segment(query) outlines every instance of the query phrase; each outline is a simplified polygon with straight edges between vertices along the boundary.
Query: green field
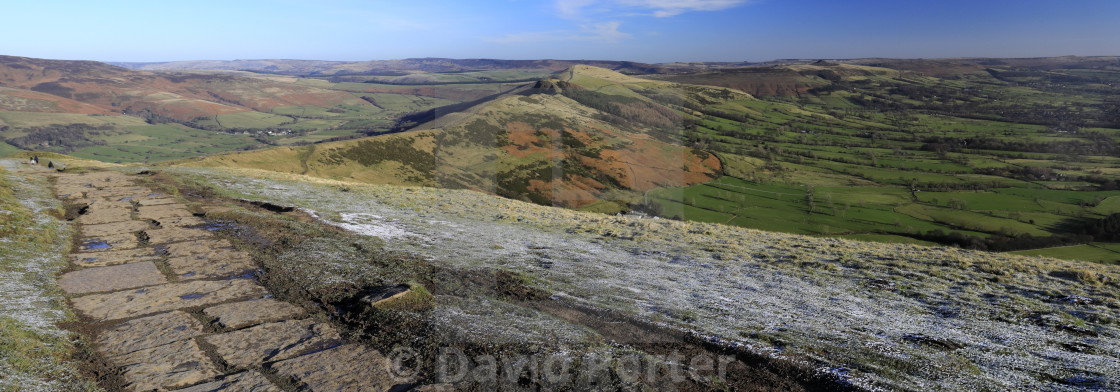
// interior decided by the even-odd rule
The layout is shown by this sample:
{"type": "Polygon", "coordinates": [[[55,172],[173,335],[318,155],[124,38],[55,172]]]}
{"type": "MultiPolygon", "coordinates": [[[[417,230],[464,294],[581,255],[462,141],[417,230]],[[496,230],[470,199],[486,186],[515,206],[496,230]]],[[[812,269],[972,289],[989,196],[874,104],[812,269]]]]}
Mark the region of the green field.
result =
{"type": "MultiPolygon", "coordinates": [[[[94,115],[58,113],[19,112],[0,111],[0,125],[7,125],[14,131],[23,128],[56,124],[80,124],[125,126],[142,125],[146,122],[139,117],[123,115],[94,115]]],[[[6,132],[4,137],[9,137],[6,132]]]]}
{"type": "Polygon", "coordinates": [[[293,118],[285,116],[256,112],[241,112],[237,113],[222,114],[197,121],[197,123],[203,126],[211,126],[217,128],[269,128],[276,127],[293,122],[293,118]]]}
{"type": "Polygon", "coordinates": [[[510,88],[510,84],[501,82],[542,75],[539,71],[505,70],[501,71],[449,74],[414,74],[416,81],[463,81],[472,83],[433,87],[425,82],[417,85],[334,82],[319,79],[303,78],[290,82],[299,85],[342,92],[351,98],[325,106],[303,105],[276,106],[266,111],[249,111],[206,116],[185,120],[161,117],[150,122],[141,117],[125,115],[96,115],[0,111],[0,138],[22,142],[0,146],[0,156],[16,151],[21,145],[28,149],[61,153],[108,162],[155,162],[272,145],[285,145],[314,143],[329,139],[387,132],[393,130],[403,116],[482,97],[510,88]]]}
{"type": "MultiPolygon", "coordinates": [[[[806,85],[818,88],[798,96],[778,95],[710,103],[701,108],[678,108],[685,116],[683,142],[717,153],[724,163],[726,176],[706,184],[650,191],[654,211],[663,216],[803,234],[839,236],[892,242],[931,241],[978,248],[1011,249],[1055,243],[1070,245],[1082,224],[1120,211],[1120,119],[1116,118],[1107,90],[1055,84],[1025,84],[980,73],[956,75],[950,79],[875,71],[869,75],[866,68],[798,66],[806,85]],[[1059,113],[1068,113],[1083,124],[1075,127],[1056,119],[1059,113]],[[815,75],[834,71],[840,75],[825,81],[815,75]]],[[[722,79],[703,78],[712,83],[765,82],[766,72],[729,74],[722,79]]],[[[1099,246],[1085,246],[1081,251],[1101,252],[1099,246]]],[[[1064,257],[1073,257],[1074,251],[1055,251],[1064,257]]],[[[1073,67],[1052,73],[1081,72],[1073,67]]],[[[1111,70],[1092,70],[1097,73],[1120,74],[1111,70]]]]}
{"type": "Polygon", "coordinates": [[[187,128],[175,125],[150,125],[125,128],[122,133],[106,138],[113,142],[103,146],[85,147],[74,151],[71,155],[78,157],[108,162],[154,162],[198,156],[258,146],[259,142],[246,135],[232,135],[187,128]]]}
{"type": "Polygon", "coordinates": [[[1120,245],[1116,244],[1110,244],[1095,243],[1089,244],[1062,247],[1017,251],[1012,253],[1029,256],[1035,256],[1048,257],[1071,260],[1076,260],[1112,264],[1120,264],[1120,245]]]}
{"type": "Polygon", "coordinates": [[[8,155],[22,150],[17,147],[11,145],[6,143],[0,143],[0,157],[6,156],[8,155]]]}

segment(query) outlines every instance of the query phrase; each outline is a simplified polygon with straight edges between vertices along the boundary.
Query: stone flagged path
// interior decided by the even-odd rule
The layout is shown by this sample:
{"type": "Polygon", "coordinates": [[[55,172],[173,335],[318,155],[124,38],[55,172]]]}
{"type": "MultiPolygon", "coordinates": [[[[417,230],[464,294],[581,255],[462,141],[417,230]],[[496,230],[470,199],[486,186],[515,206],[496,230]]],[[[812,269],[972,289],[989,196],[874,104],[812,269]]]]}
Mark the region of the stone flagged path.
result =
{"type": "Polygon", "coordinates": [[[58,280],[59,287],[68,293],[78,294],[118,290],[167,283],[166,279],[153,262],[149,261],[110,266],[89,268],[64,274],[58,280]]]}
{"type": "Polygon", "coordinates": [[[231,392],[235,391],[282,392],[294,387],[311,391],[386,391],[394,388],[407,389],[410,380],[394,379],[388,372],[385,358],[377,351],[359,344],[347,344],[331,325],[311,319],[303,308],[271,298],[267,290],[252,279],[256,268],[250,256],[201,227],[206,223],[191,214],[185,205],[175,199],[134,184],[128,175],[116,171],[58,175],[55,190],[59,198],[85,206],[78,219],[81,245],[71,256],[73,270],[58,277],[59,287],[69,295],[72,307],[91,324],[96,348],[122,376],[127,391],[231,392]]]}

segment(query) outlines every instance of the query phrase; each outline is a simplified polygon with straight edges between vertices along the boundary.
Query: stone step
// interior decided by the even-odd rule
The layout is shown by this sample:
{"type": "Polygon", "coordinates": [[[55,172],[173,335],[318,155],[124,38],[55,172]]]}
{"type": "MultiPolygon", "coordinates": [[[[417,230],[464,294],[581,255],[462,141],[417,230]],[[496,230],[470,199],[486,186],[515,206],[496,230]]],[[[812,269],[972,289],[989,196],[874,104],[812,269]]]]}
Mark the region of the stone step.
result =
{"type": "Polygon", "coordinates": [[[73,200],[76,203],[86,204],[88,208],[93,209],[116,208],[125,208],[130,210],[134,207],[131,201],[117,199],[113,200],[109,200],[101,198],[94,199],[85,199],[73,200]]]}
{"type": "Polygon", "coordinates": [[[202,229],[194,229],[178,227],[166,227],[168,228],[152,229],[144,231],[148,236],[148,240],[150,244],[157,245],[178,242],[198,240],[211,238],[211,233],[202,229]]]}
{"type": "Polygon", "coordinates": [[[167,262],[180,280],[227,277],[241,274],[257,269],[248,253],[232,249],[226,249],[218,248],[205,253],[199,253],[186,256],[169,258],[167,262]]]}
{"type": "Polygon", "coordinates": [[[180,203],[177,199],[171,197],[161,196],[153,196],[151,197],[144,197],[137,199],[137,203],[141,206],[152,206],[173,204],[180,203]]]}
{"type": "Polygon", "coordinates": [[[251,370],[225,376],[216,381],[205,383],[182,389],[176,390],[176,392],[281,392],[282,390],[274,385],[265,377],[255,370],[251,370]]]}
{"type": "Polygon", "coordinates": [[[188,242],[167,244],[165,253],[170,257],[183,257],[198,254],[203,254],[220,249],[232,249],[232,245],[229,241],[222,239],[216,239],[211,238],[207,239],[188,242]]]}
{"type": "Polygon", "coordinates": [[[395,386],[411,382],[411,380],[393,377],[389,372],[386,358],[376,351],[357,344],[349,344],[274,363],[271,368],[281,375],[292,378],[306,385],[308,389],[314,392],[341,391],[389,391],[395,386]]]}
{"type": "Polygon", "coordinates": [[[58,280],[59,287],[64,291],[70,294],[80,294],[111,291],[156,285],[167,283],[166,279],[153,262],[139,262],[112,266],[88,268],[63,274],[58,280]]]}
{"type": "Polygon", "coordinates": [[[262,297],[268,293],[263,287],[250,280],[244,279],[233,279],[222,281],[193,281],[182,283],[173,283],[136,290],[130,290],[104,294],[94,294],[71,299],[72,306],[81,314],[102,321],[124,319],[198,306],[207,306],[242,299],[262,297]]]}
{"type": "Polygon", "coordinates": [[[120,323],[105,330],[98,334],[97,345],[99,350],[111,356],[125,355],[140,350],[153,348],[178,341],[187,340],[203,334],[203,324],[183,311],[173,311],[147,317],[139,318],[120,323]]]}
{"type": "Polygon", "coordinates": [[[134,234],[129,233],[127,234],[116,234],[89,238],[82,240],[80,248],[82,252],[100,252],[116,250],[133,249],[140,247],[140,242],[134,234]]]}
{"type": "Polygon", "coordinates": [[[148,261],[154,261],[159,260],[162,256],[158,255],[153,248],[136,248],[138,249],[116,250],[76,253],[71,254],[71,260],[76,266],[84,268],[93,267],[123,264],[131,262],[148,261]]]}
{"type": "Polygon", "coordinates": [[[137,212],[137,216],[142,219],[151,219],[158,220],[159,218],[176,217],[189,217],[194,215],[181,204],[167,204],[165,205],[143,206],[138,207],[137,212]]]}
{"type": "Polygon", "coordinates": [[[168,390],[192,385],[212,378],[220,374],[212,362],[194,340],[184,340],[173,343],[136,351],[125,355],[110,357],[110,361],[118,366],[123,377],[127,382],[125,390],[132,391],[168,390]]]}
{"type": "Polygon", "coordinates": [[[82,226],[118,222],[130,221],[132,212],[131,208],[116,207],[96,208],[91,207],[85,214],[79,216],[78,221],[82,226]]]}
{"type": "Polygon", "coordinates": [[[262,323],[298,318],[305,316],[306,312],[303,308],[284,302],[269,298],[265,298],[219,305],[204,309],[204,314],[216,320],[223,328],[237,329],[262,323]]]}
{"type": "Polygon", "coordinates": [[[200,226],[205,224],[207,222],[197,217],[191,216],[189,217],[165,217],[156,219],[156,221],[160,227],[172,227],[195,226],[200,226]]]}
{"type": "Polygon", "coordinates": [[[83,225],[80,230],[83,237],[91,238],[95,237],[124,234],[129,234],[149,229],[151,225],[149,222],[137,220],[129,220],[126,221],[98,224],[83,225]]]}
{"type": "Polygon", "coordinates": [[[229,364],[239,367],[247,367],[290,358],[341,344],[341,338],[330,325],[309,320],[288,320],[280,322],[262,324],[251,328],[205,337],[205,341],[215,347],[218,354],[229,364]]]}

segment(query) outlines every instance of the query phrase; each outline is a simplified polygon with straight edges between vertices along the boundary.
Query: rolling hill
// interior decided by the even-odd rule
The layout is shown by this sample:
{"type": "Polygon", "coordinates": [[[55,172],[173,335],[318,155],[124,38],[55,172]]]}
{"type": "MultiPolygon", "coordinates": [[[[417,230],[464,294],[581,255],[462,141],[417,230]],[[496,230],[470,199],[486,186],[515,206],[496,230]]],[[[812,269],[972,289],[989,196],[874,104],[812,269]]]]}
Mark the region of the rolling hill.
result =
{"type": "Polygon", "coordinates": [[[414,58],[395,60],[339,61],[266,59],[258,60],[207,61],[187,61],[140,63],[130,63],[124,62],[111,64],[133,69],[150,71],[185,70],[231,70],[306,76],[345,75],[400,75],[414,72],[451,73],[473,71],[486,71],[510,69],[526,69],[547,70],[553,72],[560,71],[579,64],[606,68],[626,73],[641,74],[664,72],[671,70],[694,69],[695,65],[685,64],[669,64],[663,65],[624,61],[586,60],[517,60],[481,59],[414,58]]]}
{"type": "Polygon", "coordinates": [[[4,101],[17,101],[20,96],[40,103],[10,109],[22,111],[53,111],[73,113],[89,112],[159,116],[182,121],[204,116],[251,111],[263,111],[280,106],[304,105],[327,106],[343,103],[362,104],[361,100],[342,92],[269,80],[217,74],[156,74],[134,71],[97,62],[48,60],[0,56],[0,86],[18,91],[4,90],[4,101]],[[23,93],[27,90],[43,94],[23,93]]]}
{"type": "MultiPolygon", "coordinates": [[[[579,64],[536,83],[533,89],[422,125],[417,132],[288,152],[303,159],[305,166],[286,164],[290,172],[370,182],[478,189],[523,200],[610,212],[637,209],[663,216],[780,231],[878,241],[951,244],[968,248],[1007,251],[1064,245],[1052,254],[1110,263],[1120,259],[1111,246],[1086,234],[1085,227],[1118,211],[1110,201],[1120,196],[1116,187],[1120,133],[1107,82],[1117,75],[1114,68],[1094,69],[1106,60],[1093,59],[1081,68],[1062,60],[1033,65],[991,65],[978,70],[988,60],[861,60],[900,69],[828,61],[638,77],[579,64]],[[649,141],[687,154],[652,155],[649,141]],[[713,154],[720,164],[695,166],[696,157],[713,154]],[[941,69],[934,77],[916,70],[941,69]],[[737,87],[759,94],[761,100],[739,91],[737,87]]],[[[267,168],[292,159],[263,152],[211,158],[205,165],[267,168]]]]}
{"type": "MultiPolygon", "coordinates": [[[[507,83],[448,86],[338,82],[274,75],[221,71],[153,72],[132,70],[97,62],[38,59],[0,55],[0,138],[15,148],[63,153],[111,162],[157,161],[272,145],[303,144],[329,139],[387,132],[396,128],[403,115],[468,101],[478,101],[517,86],[507,83]]],[[[485,80],[485,72],[475,75],[485,80]]]]}
{"type": "Polygon", "coordinates": [[[270,150],[213,156],[191,165],[260,168],[375,183],[404,184],[474,189],[545,204],[619,211],[640,198],[637,193],[659,187],[692,185],[716,178],[722,167],[718,157],[683,145],[679,129],[683,117],[674,109],[658,103],[657,99],[684,102],[717,99],[750,99],[748,95],[727,90],[695,87],[690,92],[675,84],[635,78],[601,68],[576,65],[520,93],[505,96],[411,132],[290,149],[270,150]]]}

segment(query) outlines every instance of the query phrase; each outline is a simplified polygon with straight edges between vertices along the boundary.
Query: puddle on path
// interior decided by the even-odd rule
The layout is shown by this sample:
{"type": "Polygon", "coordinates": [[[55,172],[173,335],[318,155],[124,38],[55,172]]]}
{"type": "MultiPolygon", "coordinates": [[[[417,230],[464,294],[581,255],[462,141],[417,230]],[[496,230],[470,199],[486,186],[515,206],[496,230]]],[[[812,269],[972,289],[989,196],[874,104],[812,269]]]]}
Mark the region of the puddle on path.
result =
{"type": "Polygon", "coordinates": [[[111,245],[104,241],[99,239],[95,239],[86,242],[82,244],[83,250],[99,250],[106,249],[111,247],[111,245]]]}

